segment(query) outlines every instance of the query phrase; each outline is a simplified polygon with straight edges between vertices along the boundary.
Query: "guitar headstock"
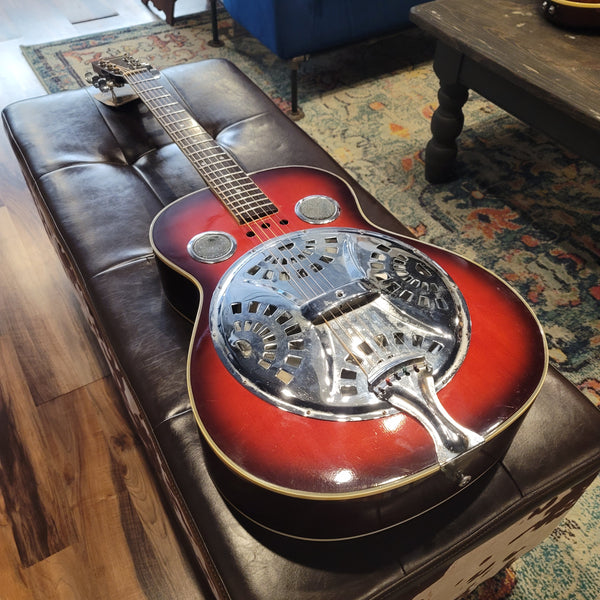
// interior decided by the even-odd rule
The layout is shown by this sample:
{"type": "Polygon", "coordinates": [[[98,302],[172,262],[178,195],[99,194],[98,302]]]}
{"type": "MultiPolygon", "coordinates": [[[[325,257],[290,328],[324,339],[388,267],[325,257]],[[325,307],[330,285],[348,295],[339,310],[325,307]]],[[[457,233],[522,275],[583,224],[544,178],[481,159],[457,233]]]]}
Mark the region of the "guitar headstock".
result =
{"type": "Polygon", "coordinates": [[[140,75],[146,80],[160,77],[159,73],[148,64],[142,62],[127,54],[119,56],[104,58],[92,62],[92,67],[95,73],[86,73],[85,78],[88,83],[99,89],[103,93],[96,96],[99,101],[110,106],[119,106],[137,98],[136,94],[125,94],[121,92],[117,93],[115,88],[122,88],[126,83],[130,83],[140,75]],[[103,95],[110,92],[110,99],[103,95]],[[150,72],[150,76],[144,76],[150,72]]]}
{"type": "Polygon", "coordinates": [[[101,58],[92,62],[92,67],[96,73],[86,73],[85,78],[88,83],[99,89],[102,94],[95,95],[99,101],[109,106],[119,106],[137,98],[136,94],[116,92],[117,88],[121,88],[127,83],[131,83],[141,75],[145,79],[155,79],[161,76],[159,72],[148,64],[140,61],[129,54],[124,54],[120,56],[111,56],[107,58],[101,58]],[[103,96],[110,91],[110,98],[103,96]],[[145,75],[150,72],[150,76],[145,75]]]}
{"type": "Polygon", "coordinates": [[[127,77],[134,74],[153,70],[150,64],[144,63],[128,54],[125,54],[120,56],[104,58],[92,62],[92,67],[97,75],[96,77],[92,76],[92,80],[88,82],[96,86],[96,81],[102,79],[114,86],[120,87],[127,83],[127,77]]]}

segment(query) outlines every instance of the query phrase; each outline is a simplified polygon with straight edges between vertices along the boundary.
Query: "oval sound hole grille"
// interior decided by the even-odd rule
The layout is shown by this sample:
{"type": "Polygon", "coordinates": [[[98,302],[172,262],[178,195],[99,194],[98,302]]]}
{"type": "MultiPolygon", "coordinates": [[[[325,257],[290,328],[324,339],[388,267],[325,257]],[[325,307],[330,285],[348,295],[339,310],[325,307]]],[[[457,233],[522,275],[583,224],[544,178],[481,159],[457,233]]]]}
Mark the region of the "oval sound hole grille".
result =
{"type": "Polygon", "coordinates": [[[231,257],[235,252],[237,245],[235,238],[226,232],[220,232],[211,231],[204,232],[193,237],[188,244],[188,252],[192,258],[200,262],[212,264],[224,261],[231,257]]]}
{"type": "Polygon", "coordinates": [[[261,244],[236,261],[226,272],[213,295],[209,313],[211,333],[217,352],[230,372],[257,396],[286,410],[317,418],[336,420],[352,420],[372,418],[397,411],[372,391],[372,383],[383,373],[403,377],[403,364],[424,356],[431,369],[438,389],[450,379],[464,358],[469,337],[470,323],[464,302],[455,285],[441,268],[410,246],[383,234],[346,229],[321,228],[291,233],[261,244]]]}
{"type": "Polygon", "coordinates": [[[312,195],[303,198],[296,204],[295,211],[298,217],[307,223],[316,224],[326,224],[332,222],[339,216],[340,212],[339,204],[333,198],[322,195],[312,195]]]}

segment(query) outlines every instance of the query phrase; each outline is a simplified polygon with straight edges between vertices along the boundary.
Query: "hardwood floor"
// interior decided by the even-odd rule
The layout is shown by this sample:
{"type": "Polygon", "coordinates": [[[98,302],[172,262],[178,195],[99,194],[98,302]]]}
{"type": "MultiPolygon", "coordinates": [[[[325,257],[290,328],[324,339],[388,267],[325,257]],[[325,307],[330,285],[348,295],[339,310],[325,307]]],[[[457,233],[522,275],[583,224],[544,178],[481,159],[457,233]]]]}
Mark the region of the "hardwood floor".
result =
{"type": "MultiPolygon", "coordinates": [[[[193,599],[206,597],[179,542],[139,444],[122,409],[120,398],[69,282],[47,238],[3,129],[0,138],[0,600],[38,599],[193,599]]],[[[44,42],[158,20],[162,13],[147,9],[139,0],[2,0],[0,7],[0,108],[17,100],[46,93],[21,55],[19,45],[44,42]]],[[[204,0],[178,0],[175,16],[204,9],[204,0]]]]}

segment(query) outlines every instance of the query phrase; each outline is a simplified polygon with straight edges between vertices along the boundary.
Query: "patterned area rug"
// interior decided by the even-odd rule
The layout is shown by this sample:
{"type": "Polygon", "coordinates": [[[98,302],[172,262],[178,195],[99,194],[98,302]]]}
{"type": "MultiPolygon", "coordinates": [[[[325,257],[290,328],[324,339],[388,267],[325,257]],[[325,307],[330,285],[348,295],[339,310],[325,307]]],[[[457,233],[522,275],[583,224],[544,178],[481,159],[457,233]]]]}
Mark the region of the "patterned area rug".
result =
{"type": "MultiPolygon", "coordinates": [[[[595,404],[600,406],[600,170],[572,155],[474,93],[465,107],[465,130],[460,139],[458,178],[450,184],[431,186],[424,180],[423,153],[437,96],[437,80],[431,69],[433,42],[416,29],[409,29],[397,36],[316,56],[300,67],[299,100],[306,117],[298,123],[421,239],[455,250],[503,276],[521,293],[540,319],[547,336],[552,363],[595,404]]],[[[225,17],[220,19],[220,34],[226,45],[212,49],[208,15],[179,20],[174,27],[156,23],[22,49],[25,56],[50,93],[80,87],[93,59],[126,51],[160,68],[210,57],[224,57],[234,62],[285,111],[289,110],[289,67],[225,17]]],[[[600,598],[599,532],[600,486],[597,480],[549,539],[514,563],[514,570],[506,570],[471,594],[468,600],[500,600],[510,594],[511,600],[592,599],[600,598]]]]}

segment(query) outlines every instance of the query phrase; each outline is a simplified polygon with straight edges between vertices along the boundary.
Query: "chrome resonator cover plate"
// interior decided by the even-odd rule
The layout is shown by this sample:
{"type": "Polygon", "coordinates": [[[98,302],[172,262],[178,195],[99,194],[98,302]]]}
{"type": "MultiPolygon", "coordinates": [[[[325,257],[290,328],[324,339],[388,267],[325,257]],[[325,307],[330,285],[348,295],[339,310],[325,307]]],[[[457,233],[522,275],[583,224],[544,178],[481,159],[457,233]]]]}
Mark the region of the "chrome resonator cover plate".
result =
{"type": "Polygon", "coordinates": [[[209,315],[211,334],[218,354],[230,372],[258,397],[283,409],[306,416],[329,420],[358,420],[375,418],[400,412],[375,391],[387,379],[398,381],[411,365],[424,363],[431,374],[437,391],[450,380],[465,358],[470,336],[470,320],[465,302],[458,288],[443,269],[421,252],[397,239],[379,232],[333,228],[316,228],[291,233],[264,242],[237,260],[223,276],[212,298],[209,315]]]}

